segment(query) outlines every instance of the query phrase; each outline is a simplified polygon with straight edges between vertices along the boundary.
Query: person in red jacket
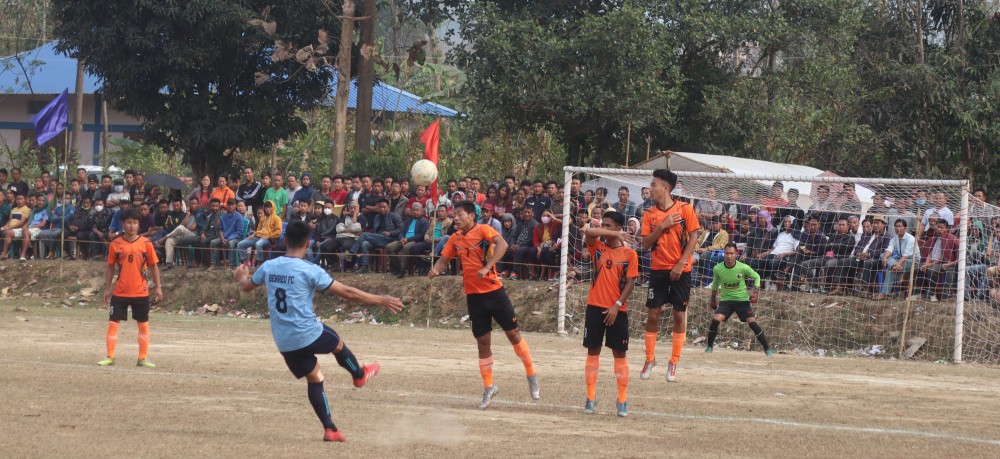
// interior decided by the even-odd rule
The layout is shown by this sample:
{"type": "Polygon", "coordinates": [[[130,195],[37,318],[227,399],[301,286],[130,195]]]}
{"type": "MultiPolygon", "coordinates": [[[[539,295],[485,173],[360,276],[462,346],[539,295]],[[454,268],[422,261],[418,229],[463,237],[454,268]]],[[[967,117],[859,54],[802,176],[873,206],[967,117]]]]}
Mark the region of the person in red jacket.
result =
{"type": "Polygon", "coordinates": [[[945,275],[954,272],[958,264],[959,239],[949,231],[950,225],[946,219],[938,219],[935,224],[934,234],[928,234],[922,242],[920,250],[921,263],[917,268],[917,278],[912,299],[921,299],[921,292],[925,292],[930,302],[937,302],[942,294],[945,275]]]}
{"type": "MultiPolygon", "coordinates": [[[[541,219],[541,223],[535,226],[533,233],[532,245],[535,250],[532,253],[534,259],[524,261],[536,264],[542,266],[556,266],[559,262],[561,235],[561,225],[557,223],[552,214],[548,210],[544,210],[541,219]]],[[[539,271],[534,277],[540,277],[543,273],[539,271]]]]}

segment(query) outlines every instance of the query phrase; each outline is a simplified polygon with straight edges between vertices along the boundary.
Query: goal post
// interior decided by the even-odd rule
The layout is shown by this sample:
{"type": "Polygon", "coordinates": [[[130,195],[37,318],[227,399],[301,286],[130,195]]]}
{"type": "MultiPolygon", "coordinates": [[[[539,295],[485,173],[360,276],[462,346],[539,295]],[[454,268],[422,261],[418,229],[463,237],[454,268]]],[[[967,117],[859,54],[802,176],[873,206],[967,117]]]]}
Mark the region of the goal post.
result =
{"type": "MultiPolygon", "coordinates": [[[[997,282],[998,253],[974,253],[982,239],[1000,235],[992,231],[993,220],[1000,222],[1000,209],[971,198],[969,181],[675,171],[679,182],[672,196],[693,206],[698,214],[701,227],[715,241],[723,239],[722,232],[739,247],[742,259],[765,277],[757,314],[771,341],[779,351],[828,355],[874,355],[960,362],[965,358],[980,362],[1000,362],[1000,315],[992,304],[1000,299],[1000,286],[997,282]],[[884,253],[879,244],[891,244],[898,220],[914,241],[908,262],[898,250],[885,256],[895,264],[888,267],[873,258],[884,253]]],[[[571,197],[571,182],[576,177],[582,184],[579,196],[564,199],[562,237],[560,258],[557,333],[574,334],[582,332],[588,291],[595,272],[582,238],[582,227],[604,207],[637,218],[630,223],[632,232],[651,202],[641,195],[652,179],[653,170],[576,167],[564,167],[564,196],[571,197]]],[[[710,320],[709,304],[711,267],[721,262],[721,251],[706,242],[700,248],[692,273],[692,288],[687,331],[689,341],[702,342],[710,320]]],[[[632,337],[640,337],[646,317],[645,299],[648,293],[649,253],[636,244],[640,257],[640,275],[627,306],[632,337]]],[[[718,345],[747,349],[756,346],[749,332],[734,317],[720,328],[718,345]]]]}

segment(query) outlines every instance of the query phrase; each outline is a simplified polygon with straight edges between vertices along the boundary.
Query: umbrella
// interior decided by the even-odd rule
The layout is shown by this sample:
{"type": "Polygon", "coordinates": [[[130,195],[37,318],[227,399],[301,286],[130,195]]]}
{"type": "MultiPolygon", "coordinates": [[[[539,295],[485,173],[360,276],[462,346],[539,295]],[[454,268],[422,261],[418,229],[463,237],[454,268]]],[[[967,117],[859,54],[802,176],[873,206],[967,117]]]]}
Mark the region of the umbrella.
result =
{"type": "Polygon", "coordinates": [[[182,190],[186,188],[186,186],[182,180],[174,176],[165,174],[152,174],[145,177],[145,183],[156,186],[163,186],[171,189],[182,190]]]}

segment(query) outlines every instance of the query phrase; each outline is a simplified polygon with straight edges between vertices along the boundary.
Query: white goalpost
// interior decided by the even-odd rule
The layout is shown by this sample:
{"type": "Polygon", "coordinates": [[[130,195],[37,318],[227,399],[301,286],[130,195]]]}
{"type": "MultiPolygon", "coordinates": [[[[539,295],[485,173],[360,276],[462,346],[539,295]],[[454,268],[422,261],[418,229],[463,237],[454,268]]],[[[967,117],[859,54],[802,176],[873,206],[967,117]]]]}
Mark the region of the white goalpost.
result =
{"type": "MultiPolygon", "coordinates": [[[[713,240],[702,243],[692,273],[692,289],[688,312],[688,343],[701,343],[710,321],[709,302],[711,267],[722,260],[718,245],[724,239],[737,243],[742,259],[766,279],[755,311],[777,351],[800,354],[878,356],[953,361],[1000,362],[1000,244],[993,250],[992,241],[1000,235],[1000,209],[971,198],[969,181],[715,173],[676,171],[679,181],[672,197],[694,205],[703,229],[713,240]],[[878,259],[891,244],[899,221],[915,243],[911,262],[900,262],[901,252],[890,252],[888,269],[878,259]],[[774,246],[782,231],[794,237],[796,248],[774,246]]],[[[643,188],[649,186],[653,170],[565,167],[563,195],[570,197],[573,178],[582,181],[580,195],[564,201],[561,245],[557,333],[580,334],[593,273],[581,235],[583,226],[606,208],[632,215],[643,212],[643,188]]],[[[632,336],[641,336],[646,314],[645,300],[648,289],[649,253],[637,247],[641,260],[640,275],[627,306],[632,336]]],[[[720,328],[718,344],[746,350],[756,345],[746,328],[737,326],[735,317],[720,328]]]]}

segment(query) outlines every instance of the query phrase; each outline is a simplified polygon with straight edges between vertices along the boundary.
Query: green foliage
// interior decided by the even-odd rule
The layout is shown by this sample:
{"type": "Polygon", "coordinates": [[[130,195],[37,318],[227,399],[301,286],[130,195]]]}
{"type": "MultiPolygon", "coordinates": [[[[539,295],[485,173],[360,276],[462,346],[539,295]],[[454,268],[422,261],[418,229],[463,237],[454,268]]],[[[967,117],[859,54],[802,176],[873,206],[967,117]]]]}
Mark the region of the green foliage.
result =
{"type": "MultiPolygon", "coordinates": [[[[138,171],[142,171],[146,174],[159,173],[170,173],[170,167],[166,155],[161,148],[129,139],[116,137],[110,137],[107,142],[119,148],[105,152],[101,155],[102,162],[106,162],[106,166],[115,166],[124,170],[132,169],[138,171]]],[[[183,172],[177,175],[189,175],[183,172]]]]}
{"type": "Polygon", "coordinates": [[[18,145],[10,145],[5,142],[0,142],[0,167],[9,170],[14,167],[20,167],[22,170],[22,177],[38,177],[42,169],[39,165],[38,156],[39,151],[31,140],[26,140],[18,145]]]}
{"type": "Polygon", "coordinates": [[[47,20],[45,13],[49,6],[47,0],[18,0],[16,1],[4,1],[0,10],[0,56],[6,56],[36,48],[52,38],[51,31],[51,19],[47,20]]]}
{"type": "Polygon", "coordinates": [[[659,27],[642,9],[630,5],[616,6],[614,1],[608,8],[574,7],[567,2],[533,2],[528,6],[522,2],[483,2],[474,4],[459,17],[463,35],[473,45],[454,49],[455,56],[469,76],[465,87],[472,119],[485,135],[506,131],[514,133],[544,129],[556,132],[574,163],[612,164],[624,158],[623,142],[629,123],[634,129],[670,125],[680,104],[680,75],[675,52],[657,31],[659,27]]]}
{"type": "Polygon", "coordinates": [[[317,42],[318,31],[325,30],[329,49],[339,49],[340,20],[318,0],[289,0],[271,8],[268,1],[218,0],[196,0],[178,3],[170,0],[112,0],[97,2],[53,0],[52,15],[58,20],[59,49],[85,60],[88,70],[104,80],[103,94],[117,109],[143,120],[146,138],[163,149],[180,153],[196,174],[224,172],[232,165],[232,156],[223,153],[228,150],[268,150],[278,139],[289,138],[307,127],[296,111],[315,108],[326,96],[332,76],[331,67],[321,66],[310,72],[295,59],[272,59],[278,40],[295,47],[317,42]]]}
{"type": "Polygon", "coordinates": [[[648,135],[657,149],[707,152],[811,165],[846,175],[914,177],[969,177],[982,186],[1000,188],[1000,177],[989,172],[1000,165],[1000,30],[996,1],[973,0],[960,3],[941,0],[922,2],[864,2],[857,0],[726,1],[680,0],[672,2],[653,0],[576,2],[568,1],[480,0],[454,10],[464,39],[453,56],[469,77],[463,89],[474,130],[480,134],[470,149],[493,138],[546,129],[558,134],[570,163],[613,164],[621,162],[629,123],[634,150],[644,150],[648,135]]]}

